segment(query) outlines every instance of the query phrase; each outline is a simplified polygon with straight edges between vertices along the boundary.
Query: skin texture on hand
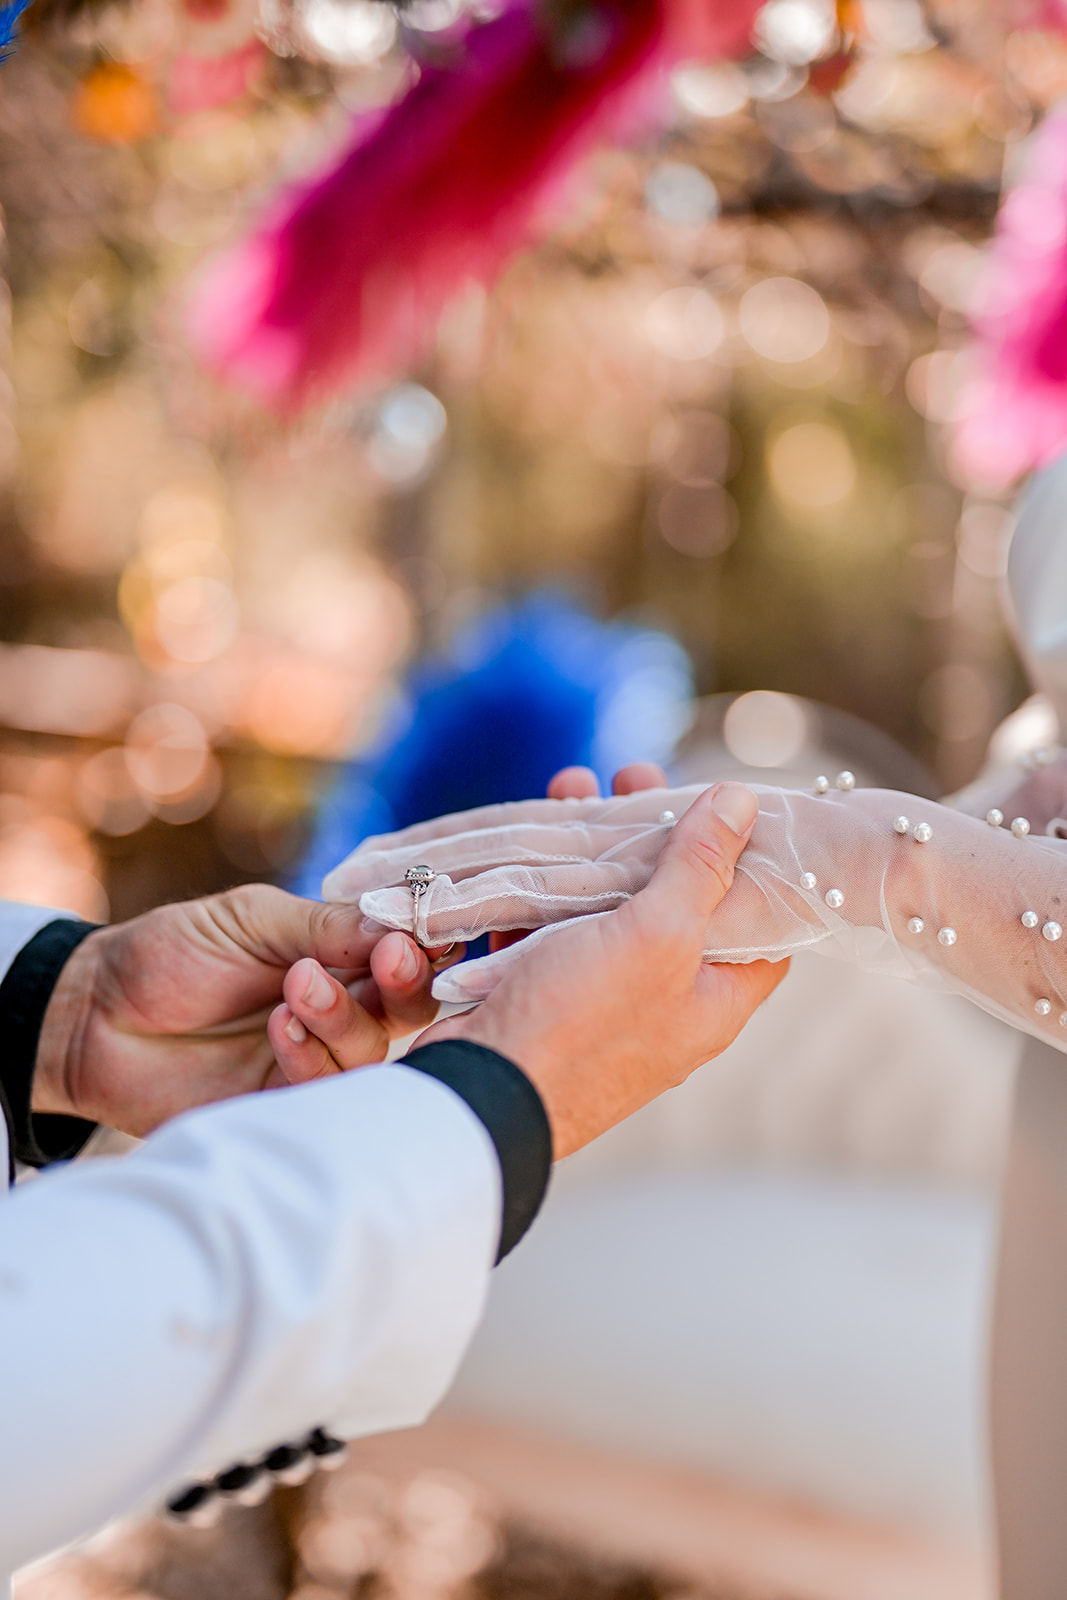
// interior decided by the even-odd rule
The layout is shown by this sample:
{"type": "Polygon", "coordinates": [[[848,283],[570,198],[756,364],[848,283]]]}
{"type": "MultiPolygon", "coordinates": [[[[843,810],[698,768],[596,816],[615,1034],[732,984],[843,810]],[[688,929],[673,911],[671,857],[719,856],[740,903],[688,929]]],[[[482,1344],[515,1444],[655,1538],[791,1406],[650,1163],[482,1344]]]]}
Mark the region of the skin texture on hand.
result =
{"type": "Polygon", "coordinates": [[[142,1137],[181,1110],[287,1082],[268,1037],[267,1019],[282,997],[290,969],[311,955],[348,983],[359,983],[359,1003],[341,990],[362,1031],[364,1060],[383,1060],[390,1038],[429,1023],[437,1009],[428,992],[433,973],[428,956],[403,935],[367,929],[357,909],[303,900],[266,885],[249,885],[204,899],[162,907],[129,922],[95,931],[77,947],[61,972],[44,1018],[34,1081],[33,1110],[81,1116],[142,1137]]]}
{"type": "MultiPolygon", "coordinates": [[[[556,1158],[571,1153],[667,1089],[684,1081],[695,1068],[723,1051],[785,974],[788,963],[717,967],[702,962],[706,924],[733,882],[734,866],[756,818],[756,797],[737,784],[722,784],[704,793],[675,828],[646,887],[615,912],[571,924],[521,962],[479,1009],[436,1025],[423,1038],[462,1037],[490,1046],[519,1064],[540,1092],[551,1124],[556,1158]]],[[[336,1039],[330,1051],[342,1066],[336,1039]]]]}

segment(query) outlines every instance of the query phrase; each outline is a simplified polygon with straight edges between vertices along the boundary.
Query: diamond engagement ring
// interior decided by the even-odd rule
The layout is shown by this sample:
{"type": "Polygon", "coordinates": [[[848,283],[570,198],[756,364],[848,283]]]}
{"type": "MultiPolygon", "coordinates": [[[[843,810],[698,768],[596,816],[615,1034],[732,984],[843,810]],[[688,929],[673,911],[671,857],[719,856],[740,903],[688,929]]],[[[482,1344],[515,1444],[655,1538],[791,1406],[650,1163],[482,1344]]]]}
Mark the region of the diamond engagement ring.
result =
{"type": "Polygon", "coordinates": [[[413,866],[407,869],[404,875],[405,881],[411,892],[414,900],[413,917],[413,927],[417,934],[418,915],[420,898],[437,876],[430,866],[424,864],[413,866]]]}

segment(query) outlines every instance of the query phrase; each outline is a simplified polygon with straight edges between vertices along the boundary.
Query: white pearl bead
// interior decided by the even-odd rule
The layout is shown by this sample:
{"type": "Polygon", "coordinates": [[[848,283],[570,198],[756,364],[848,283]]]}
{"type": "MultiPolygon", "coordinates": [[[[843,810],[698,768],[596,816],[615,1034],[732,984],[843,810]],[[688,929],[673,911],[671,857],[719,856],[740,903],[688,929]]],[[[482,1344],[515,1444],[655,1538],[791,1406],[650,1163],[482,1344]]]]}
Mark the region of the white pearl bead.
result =
{"type": "Polygon", "coordinates": [[[910,820],[905,816],[901,815],[896,818],[893,825],[896,833],[902,835],[906,835],[910,830],[910,820]]]}
{"type": "Polygon", "coordinates": [[[916,842],[923,843],[929,842],[933,837],[933,828],[926,822],[917,824],[914,829],[913,836],[916,842]]]}
{"type": "Polygon", "coordinates": [[[836,888],[828,890],[825,896],[825,903],[832,909],[840,909],[844,902],[844,896],[842,892],[836,888]]]}
{"type": "Polygon", "coordinates": [[[1028,910],[1022,914],[1020,919],[1023,926],[1028,929],[1032,929],[1038,926],[1040,920],[1036,912],[1028,910]]]}
{"type": "Polygon", "coordinates": [[[1067,1027],[1067,1010],[1066,1012],[1061,1013],[1058,1019],[1060,1026],[1067,1027]]]}
{"type": "Polygon", "coordinates": [[[937,935],[938,941],[942,946],[947,947],[954,945],[957,941],[957,931],[950,927],[944,927],[939,930],[937,935]]]}
{"type": "Polygon", "coordinates": [[[1027,819],[1019,817],[1014,819],[1011,824],[1011,832],[1015,837],[1020,838],[1026,837],[1030,832],[1030,824],[1027,819]]]}
{"type": "Polygon", "coordinates": [[[1036,1001],[1034,1008],[1036,1013],[1041,1016],[1047,1016],[1051,1013],[1052,1007],[1051,1002],[1046,998],[1041,998],[1036,1001]]]}
{"type": "Polygon", "coordinates": [[[1004,818],[1003,812],[997,808],[991,808],[986,814],[985,820],[990,827],[998,828],[1003,824],[1004,818]]]}
{"type": "Polygon", "coordinates": [[[855,787],[856,781],[854,774],[846,769],[838,773],[835,781],[838,789],[843,792],[851,791],[855,787]]]}
{"type": "Polygon", "coordinates": [[[908,931],[915,935],[923,933],[925,926],[924,920],[921,917],[915,916],[910,918],[907,924],[908,931]]]}
{"type": "Polygon", "coordinates": [[[1042,933],[1045,939],[1050,942],[1054,942],[1060,939],[1063,931],[1061,925],[1053,919],[1044,924],[1042,928],[1042,933]]]}
{"type": "Polygon", "coordinates": [[[801,875],[800,884],[802,888],[808,891],[814,890],[817,885],[817,879],[815,874],[809,871],[801,875]]]}
{"type": "Polygon", "coordinates": [[[824,775],[820,775],[815,778],[813,787],[816,794],[822,795],[828,792],[829,786],[829,779],[824,775]]]}
{"type": "Polygon", "coordinates": [[[671,810],[664,810],[659,817],[659,821],[660,825],[668,825],[673,824],[677,821],[676,814],[671,810]]]}

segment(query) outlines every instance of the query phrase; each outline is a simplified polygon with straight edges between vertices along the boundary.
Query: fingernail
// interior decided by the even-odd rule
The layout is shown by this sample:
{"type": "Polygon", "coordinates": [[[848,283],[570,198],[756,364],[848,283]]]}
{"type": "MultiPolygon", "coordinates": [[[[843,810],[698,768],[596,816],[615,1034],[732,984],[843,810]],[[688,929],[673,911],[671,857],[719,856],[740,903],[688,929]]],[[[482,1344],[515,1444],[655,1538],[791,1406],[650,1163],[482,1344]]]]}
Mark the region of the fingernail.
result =
{"type": "Polygon", "coordinates": [[[758,814],[759,804],[757,796],[747,787],[737,783],[729,782],[719,785],[713,799],[713,808],[721,820],[734,832],[743,838],[750,833],[758,814]]]}
{"type": "Polygon", "coordinates": [[[327,975],[316,965],[312,970],[303,998],[306,1005],[317,1011],[324,1011],[332,1005],[334,998],[334,992],[327,975]]]}
{"type": "Polygon", "coordinates": [[[294,1044],[302,1044],[308,1037],[307,1030],[296,1016],[291,1016],[283,1031],[294,1044]]]}
{"type": "Polygon", "coordinates": [[[407,983],[413,981],[419,973],[419,961],[417,952],[411,944],[405,940],[403,950],[394,967],[394,978],[401,983],[407,983]]]}

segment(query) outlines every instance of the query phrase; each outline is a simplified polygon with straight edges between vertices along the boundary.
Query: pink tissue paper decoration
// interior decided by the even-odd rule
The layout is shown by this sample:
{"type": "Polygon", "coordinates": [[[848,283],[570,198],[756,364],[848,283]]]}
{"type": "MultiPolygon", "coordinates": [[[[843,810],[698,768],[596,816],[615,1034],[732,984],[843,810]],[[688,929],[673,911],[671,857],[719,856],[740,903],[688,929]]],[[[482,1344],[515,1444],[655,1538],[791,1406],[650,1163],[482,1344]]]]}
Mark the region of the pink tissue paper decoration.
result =
{"type": "Polygon", "coordinates": [[[745,50],[760,0],[513,0],[494,20],[460,29],[443,44],[443,59],[424,64],[413,88],[372,126],[361,124],[340,160],[312,183],[282,196],[252,234],[206,266],[190,295],[187,324],[194,351],[208,368],[277,410],[287,414],[338,389],[388,377],[424,354],[443,306],[467,283],[489,281],[528,236],[531,223],[577,159],[598,140],[617,136],[642,115],[660,69],[679,58],[727,56],[745,50]]]}
{"type": "Polygon", "coordinates": [[[966,480],[993,487],[1006,485],[1023,473],[1058,456],[1067,446],[1067,109],[1051,113],[1033,137],[1020,178],[1003,200],[973,322],[977,338],[969,357],[969,375],[960,398],[953,454],[966,480]]]}

